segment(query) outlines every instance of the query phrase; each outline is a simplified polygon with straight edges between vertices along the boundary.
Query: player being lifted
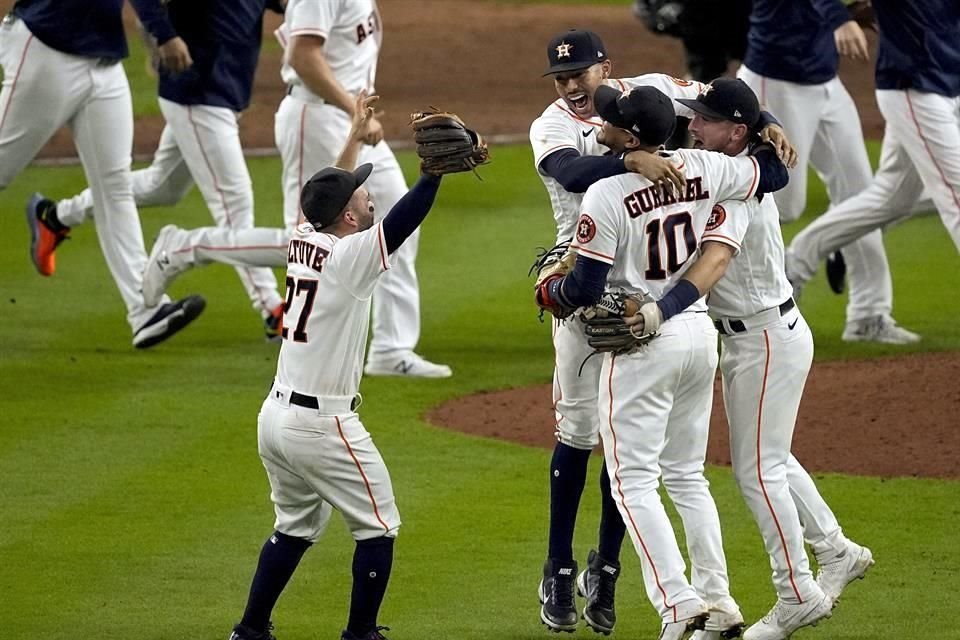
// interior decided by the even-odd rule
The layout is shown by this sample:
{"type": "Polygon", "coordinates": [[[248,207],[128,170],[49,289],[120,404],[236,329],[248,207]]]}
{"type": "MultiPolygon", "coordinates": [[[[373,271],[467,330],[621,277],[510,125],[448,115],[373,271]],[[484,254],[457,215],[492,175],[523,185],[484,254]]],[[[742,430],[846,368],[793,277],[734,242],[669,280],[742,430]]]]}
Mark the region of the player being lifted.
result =
{"type": "MultiPolygon", "coordinates": [[[[599,423],[612,494],[640,558],[647,595],[662,617],[661,640],[685,638],[693,628],[703,628],[710,610],[732,605],[717,511],[703,474],[714,373],[717,365],[716,334],[696,287],[676,287],[666,302],[658,337],[643,349],[621,356],[608,354],[603,358],[599,380],[599,423]],[[690,548],[701,549],[693,573],[701,588],[695,589],[685,578],[685,566],[670,522],[657,493],[661,471],[668,491],[684,518],[690,548]]],[[[537,304],[563,319],[579,308],[597,303],[606,286],[658,297],[681,277],[702,236],[714,204],[722,199],[745,199],[783,187],[787,180],[786,169],[768,145],[752,157],[736,159],[701,151],[683,150],[673,156],[685,166],[686,188],[675,194],[638,175],[626,174],[600,180],[585,192],[572,246],[578,253],[573,271],[567,277],[557,274],[543,280],[537,288],[537,304]]],[[[592,96],[604,122],[600,141],[612,147],[655,151],[673,131],[675,116],[673,101],[654,87],[637,87],[624,94],[603,85],[592,96]]]]}
{"type": "MultiPolygon", "coordinates": [[[[587,601],[583,613],[587,624],[598,632],[609,633],[616,623],[614,599],[624,525],[609,494],[606,466],[601,471],[602,510],[598,551],[590,551],[586,571],[578,577],[572,547],[576,518],[586,478],[589,454],[598,442],[597,396],[601,363],[595,358],[583,363],[593,350],[587,345],[579,320],[571,319],[553,326],[553,341],[556,354],[553,393],[558,438],[550,465],[550,517],[548,553],[539,590],[541,621],[554,631],[573,631],[578,623],[574,592],[575,577],[587,601]]],[[[611,154],[598,138],[602,123],[594,105],[594,92],[602,85],[623,90],[639,86],[652,86],[674,98],[695,98],[704,85],[654,73],[623,79],[611,79],[612,63],[600,38],[591,31],[573,30],[556,35],[547,46],[549,70],[558,96],[531,125],[530,136],[536,167],[550,198],[557,229],[557,243],[572,239],[583,192],[599,179],[632,171],[660,184],[683,188],[683,173],[669,161],[644,152],[611,154]]],[[[781,152],[793,153],[778,126],[764,128],[764,135],[773,137],[781,152]]],[[[674,103],[676,115],[692,118],[694,114],[687,107],[674,103]]],[[[739,619],[739,611],[730,614],[739,619]]]]}

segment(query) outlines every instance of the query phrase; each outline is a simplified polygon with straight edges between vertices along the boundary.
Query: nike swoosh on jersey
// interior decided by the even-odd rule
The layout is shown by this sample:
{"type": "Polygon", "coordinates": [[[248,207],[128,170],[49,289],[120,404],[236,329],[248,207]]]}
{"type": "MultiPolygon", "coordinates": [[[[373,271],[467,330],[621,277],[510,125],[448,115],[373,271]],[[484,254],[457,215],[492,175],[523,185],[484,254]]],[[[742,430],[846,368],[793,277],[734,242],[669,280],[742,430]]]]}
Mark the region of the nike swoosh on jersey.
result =
{"type": "Polygon", "coordinates": [[[797,323],[799,319],[800,318],[796,318],[793,322],[788,324],[788,328],[789,330],[793,330],[797,323]]]}
{"type": "Polygon", "coordinates": [[[585,131],[582,131],[582,134],[584,138],[589,137],[590,134],[593,133],[593,129],[585,131]]]}

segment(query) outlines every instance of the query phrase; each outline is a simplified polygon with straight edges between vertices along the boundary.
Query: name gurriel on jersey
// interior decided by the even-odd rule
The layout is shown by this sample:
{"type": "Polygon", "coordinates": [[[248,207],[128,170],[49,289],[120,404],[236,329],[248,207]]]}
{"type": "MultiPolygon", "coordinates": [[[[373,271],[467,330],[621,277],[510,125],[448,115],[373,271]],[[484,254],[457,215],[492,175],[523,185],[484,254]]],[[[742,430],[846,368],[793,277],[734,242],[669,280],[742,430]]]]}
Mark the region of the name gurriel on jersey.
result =
{"type": "Polygon", "coordinates": [[[631,218],[635,218],[655,208],[676,203],[706,199],[710,198],[710,193],[702,188],[702,177],[687,178],[685,191],[675,196],[672,192],[672,188],[668,188],[664,186],[650,186],[632,193],[625,198],[623,202],[631,218]]]}
{"type": "Polygon", "coordinates": [[[288,246],[288,264],[298,263],[306,266],[317,272],[322,271],[323,265],[325,260],[330,252],[304,240],[292,239],[288,246]]]}

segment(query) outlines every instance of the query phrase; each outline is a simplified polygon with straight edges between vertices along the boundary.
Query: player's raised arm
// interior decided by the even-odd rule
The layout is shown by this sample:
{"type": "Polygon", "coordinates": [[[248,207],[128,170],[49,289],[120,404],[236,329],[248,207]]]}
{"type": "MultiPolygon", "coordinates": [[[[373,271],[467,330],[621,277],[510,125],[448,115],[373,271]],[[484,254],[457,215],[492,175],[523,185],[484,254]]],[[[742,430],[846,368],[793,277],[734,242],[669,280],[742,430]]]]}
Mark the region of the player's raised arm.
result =
{"type": "Polygon", "coordinates": [[[365,91],[361,91],[358,95],[354,104],[351,125],[344,147],[334,166],[350,171],[356,166],[359,154],[364,143],[370,133],[371,127],[375,119],[375,111],[374,106],[379,99],[379,95],[367,96],[365,91]]]}

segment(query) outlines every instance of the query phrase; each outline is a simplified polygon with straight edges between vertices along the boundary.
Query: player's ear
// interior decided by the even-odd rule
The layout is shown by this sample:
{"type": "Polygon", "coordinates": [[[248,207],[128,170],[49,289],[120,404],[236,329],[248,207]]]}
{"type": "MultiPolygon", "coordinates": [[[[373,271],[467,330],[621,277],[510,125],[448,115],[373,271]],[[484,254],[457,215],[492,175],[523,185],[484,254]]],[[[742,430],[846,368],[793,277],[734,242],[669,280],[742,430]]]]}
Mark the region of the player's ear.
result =
{"type": "Polygon", "coordinates": [[[611,76],[612,70],[612,61],[608,60],[601,62],[602,78],[607,80],[611,76]]]}

